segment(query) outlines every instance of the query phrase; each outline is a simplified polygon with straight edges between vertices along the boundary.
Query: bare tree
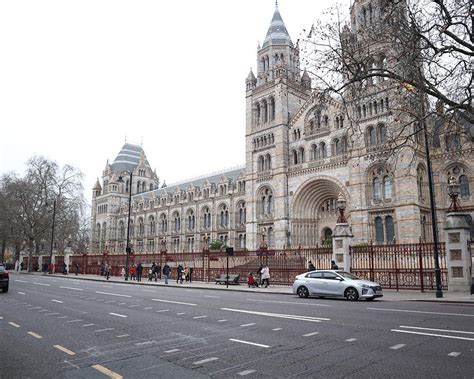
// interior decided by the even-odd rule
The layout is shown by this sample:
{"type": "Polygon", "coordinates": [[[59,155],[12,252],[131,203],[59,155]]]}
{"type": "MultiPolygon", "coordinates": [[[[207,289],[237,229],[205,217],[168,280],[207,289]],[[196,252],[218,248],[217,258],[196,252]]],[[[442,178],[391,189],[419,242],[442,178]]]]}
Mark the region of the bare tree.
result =
{"type": "MultiPolygon", "coordinates": [[[[445,106],[445,115],[462,120],[471,128],[474,120],[472,104],[473,74],[472,60],[474,56],[473,7],[471,0],[379,0],[371,2],[377,7],[364,9],[363,13],[349,15],[338,6],[331,9],[326,13],[325,21],[318,21],[301,39],[303,56],[316,88],[342,97],[355,92],[360,93],[361,87],[374,82],[387,81],[401,90],[418,94],[432,105],[427,107],[425,117],[429,109],[434,110],[434,103],[441,101],[445,106]],[[390,50],[390,55],[385,55],[382,50],[388,46],[390,50]]],[[[474,135],[474,130],[469,131],[474,135]]]]}

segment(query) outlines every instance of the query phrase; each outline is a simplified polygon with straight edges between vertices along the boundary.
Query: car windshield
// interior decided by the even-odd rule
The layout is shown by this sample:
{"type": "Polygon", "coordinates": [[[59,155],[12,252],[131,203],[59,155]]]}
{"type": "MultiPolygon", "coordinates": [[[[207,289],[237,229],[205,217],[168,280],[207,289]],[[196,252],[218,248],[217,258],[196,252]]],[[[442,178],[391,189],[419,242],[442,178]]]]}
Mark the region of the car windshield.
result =
{"type": "Polygon", "coordinates": [[[354,280],[358,280],[360,279],[356,276],[350,273],[343,271],[337,271],[338,274],[345,278],[354,280]]]}
{"type": "Polygon", "coordinates": [[[0,265],[0,272],[2,272],[6,271],[5,267],[0,265]]]}

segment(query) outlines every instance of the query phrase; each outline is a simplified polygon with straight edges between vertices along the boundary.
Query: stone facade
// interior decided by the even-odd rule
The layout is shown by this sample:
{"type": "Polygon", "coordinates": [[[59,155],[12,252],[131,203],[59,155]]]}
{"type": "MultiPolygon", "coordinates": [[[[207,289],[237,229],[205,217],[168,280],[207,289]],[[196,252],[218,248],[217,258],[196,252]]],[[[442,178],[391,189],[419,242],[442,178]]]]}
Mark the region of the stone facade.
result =
{"type": "MultiPolygon", "coordinates": [[[[372,81],[356,97],[350,96],[342,102],[311,89],[311,79],[305,70],[301,73],[298,47],[293,44],[277,8],[263,44],[258,48],[256,76],[251,70],[246,80],[246,166],[218,174],[191,180],[168,187],[160,185],[157,175],[151,170],[141,146],[126,143],[112,165],[107,164],[102,176],[102,185],[98,181],[93,189],[92,224],[93,251],[125,252],[129,191],[132,191],[130,239],[135,252],[156,252],[165,247],[169,251],[201,251],[205,240],[220,240],[237,249],[256,249],[262,242],[276,248],[320,245],[330,240],[336,224],[336,200],[341,192],[347,203],[346,213],[356,243],[416,242],[431,240],[431,220],[427,182],[427,166],[419,123],[406,120],[400,111],[408,95],[388,81],[372,81]],[[395,152],[387,141],[402,126],[415,136],[395,152]],[[126,181],[131,171],[132,175],[131,189],[126,181]]],[[[446,190],[448,177],[454,176],[461,181],[461,204],[468,215],[474,215],[474,199],[471,191],[473,176],[473,150],[472,139],[460,141],[465,137],[449,135],[440,109],[438,116],[429,120],[437,133],[430,138],[439,228],[441,232],[449,202],[446,190]]],[[[352,29],[346,31],[348,38],[358,38],[356,31],[362,27],[359,19],[367,2],[356,1],[351,8],[352,29]]],[[[379,64],[391,64],[389,47],[381,46],[377,52],[379,64]]],[[[414,107],[424,106],[419,98],[414,107]]],[[[383,12],[374,5],[373,12],[383,12]]]]}

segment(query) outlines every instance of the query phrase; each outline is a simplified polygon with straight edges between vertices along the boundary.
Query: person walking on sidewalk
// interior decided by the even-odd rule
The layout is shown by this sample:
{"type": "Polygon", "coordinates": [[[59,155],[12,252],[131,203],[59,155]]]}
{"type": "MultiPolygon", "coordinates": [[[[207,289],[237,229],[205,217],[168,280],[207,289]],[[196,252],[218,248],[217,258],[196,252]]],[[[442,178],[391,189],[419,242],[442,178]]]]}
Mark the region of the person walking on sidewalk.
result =
{"type": "Polygon", "coordinates": [[[316,268],[312,262],[311,259],[308,263],[308,271],[315,271],[316,269],[316,268]]]}
{"type": "Polygon", "coordinates": [[[180,263],[177,268],[177,278],[176,282],[177,284],[180,283],[182,284],[183,282],[183,277],[182,277],[184,270],[183,266],[180,263]]]}
{"type": "Polygon", "coordinates": [[[163,274],[166,286],[168,283],[168,279],[171,271],[170,267],[166,262],[163,268],[163,274]]]}
{"type": "Polygon", "coordinates": [[[137,271],[137,281],[141,282],[142,277],[143,267],[140,261],[137,266],[136,273],[137,271]]]}
{"type": "Polygon", "coordinates": [[[265,265],[262,269],[261,279],[262,278],[261,286],[267,288],[269,285],[270,273],[269,269],[267,265],[265,265]]]}
{"type": "Polygon", "coordinates": [[[338,270],[339,268],[337,264],[336,264],[334,260],[331,260],[331,269],[334,270],[338,270]]]}

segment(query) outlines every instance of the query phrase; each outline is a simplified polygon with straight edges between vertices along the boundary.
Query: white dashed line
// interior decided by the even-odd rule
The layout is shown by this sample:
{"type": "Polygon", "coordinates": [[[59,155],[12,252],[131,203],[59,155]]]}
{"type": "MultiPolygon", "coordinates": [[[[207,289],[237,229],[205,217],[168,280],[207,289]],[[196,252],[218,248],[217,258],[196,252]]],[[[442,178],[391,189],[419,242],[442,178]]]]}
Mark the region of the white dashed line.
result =
{"type": "Polygon", "coordinates": [[[184,315],[187,313],[181,312],[180,313],[176,313],[176,315],[184,315]]]}
{"type": "Polygon", "coordinates": [[[228,320],[226,319],[223,319],[216,321],[220,323],[222,322],[226,322],[228,320]]]}
{"type": "Polygon", "coordinates": [[[193,317],[193,319],[200,319],[208,317],[206,316],[197,316],[193,317]]]}
{"type": "Polygon", "coordinates": [[[91,323],[89,324],[85,324],[81,326],[86,327],[87,327],[95,325],[96,324],[91,323]]]}
{"type": "Polygon", "coordinates": [[[53,299],[50,301],[58,303],[62,303],[64,302],[59,300],[53,299]]]}
{"type": "Polygon", "coordinates": [[[27,281],[15,279],[14,281],[18,282],[27,283],[29,283],[27,281]]]}
{"type": "Polygon", "coordinates": [[[349,338],[351,339],[347,339],[344,341],[349,342],[353,342],[357,340],[356,338],[349,338]]]}
{"type": "Polygon", "coordinates": [[[239,326],[244,327],[255,325],[257,323],[247,323],[249,324],[243,324],[239,326]]]}
{"type": "Polygon", "coordinates": [[[95,291],[95,293],[107,295],[123,297],[130,298],[133,296],[120,294],[104,292],[99,291],[95,291]]]}
{"type": "Polygon", "coordinates": [[[60,345],[54,345],[55,348],[67,354],[72,356],[76,353],[60,345]]]}
{"type": "Polygon", "coordinates": [[[246,371],[242,371],[237,374],[240,376],[245,376],[256,372],[256,370],[244,370],[246,371]]]}
{"type": "Polygon", "coordinates": [[[28,331],[28,334],[38,339],[41,339],[42,337],[42,336],[36,333],[30,331],[29,333],[28,331]]]}
{"type": "Polygon", "coordinates": [[[65,286],[61,286],[58,288],[67,289],[78,291],[83,291],[83,289],[79,288],[69,287],[65,286]]]}
{"type": "Polygon", "coordinates": [[[111,315],[119,317],[126,318],[129,316],[115,313],[108,313],[111,315]]]}
{"type": "Polygon", "coordinates": [[[168,303],[184,305],[196,306],[198,305],[193,303],[179,302],[166,300],[158,299],[151,299],[154,301],[168,303]]]}
{"type": "Polygon", "coordinates": [[[170,309],[166,309],[162,310],[157,310],[156,313],[168,312],[169,310],[170,309]]]}
{"type": "Polygon", "coordinates": [[[413,331],[405,330],[401,330],[391,329],[392,332],[421,335],[428,336],[445,338],[452,339],[456,339],[470,341],[474,341],[474,338],[461,337],[457,336],[446,335],[430,333],[417,332],[413,331]]]}
{"type": "Polygon", "coordinates": [[[129,334],[122,334],[124,335],[119,335],[115,337],[117,338],[121,338],[129,336],[129,334]]]}
{"type": "Polygon", "coordinates": [[[0,316],[0,320],[3,319],[3,316],[0,316]]]}
{"type": "Polygon", "coordinates": [[[52,312],[52,313],[45,314],[45,316],[57,315],[61,313],[56,312],[52,312]]]}
{"type": "Polygon", "coordinates": [[[474,317],[474,314],[464,314],[448,313],[434,312],[424,311],[406,310],[394,309],[374,308],[365,308],[369,310],[382,311],[400,312],[409,313],[429,314],[440,315],[455,316],[468,317],[474,317]]]}
{"type": "Polygon", "coordinates": [[[41,283],[35,282],[34,282],[32,283],[37,285],[44,286],[48,286],[48,287],[52,285],[48,284],[41,283]]]}
{"type": "Polygon", "coordinates": [[[405,346],[407,345],[405,344],[396,344],[398,345],[391,346],[390,349],[396,350],[404,347],[405,346]]]}
{"type": "Polygon", "coordinates": [[[210,357],[212,358],[208,358],[194,362],[193,363],[194,365],[198,365],[213,361],[220,359],[216,357],[210,357]]]}
{"type": "Polygon", "coordinates": [[[308,337],[313,336],[319,334],[319,332],[312,332],[310,333],[304,334],[303,337],[308,337]]]}
{"type": "Polygon", "coordinates": [[[151,307],[148,307],[144,308],[144,310],[149,310],[153,308],[151,307]]]}
{"type": "Polygon", "coordinates": [[[13,322],[9,322],[7,323],[14,327],[19,328],[20,328],[20,325],[17,324],[13,322]]]}
{"type": "Polygon", "coordinates": [[[143,342],[135,343],[135,346],[144,346],[149,345],[155,343],[155,341],[147,341],[143,342]]]}
{"type": "Polygon", "coordinates": [[[280,301],[270,300],[250,299],[245,299],[246,301],[253,302],[257,302],[261,303],[264,302],[282,304],[300,305],[311,306],[330,307],[332,306],[328,304],[324,304],[301,302],[294,302],[280,301]]]}
{"type": "Polygon", "coordinates": [[[283,329],[281,328],[276,328],[272,329],[274,331],[278,331],[283,329]]]}
{"type": "Polygon", "coordinates": [[[443,329],[426,328],[422,327],[406,326],[400,326],[400,328],[411,329],[419,330],[436,331],[443,332],[454,333],[465,334],[474,335],[474,332],[464,331],[455,330],[443,329]]]}
{"type": "Polygon", "coordinates": [[[44,309],[42,309],[38,311],[39,313],[48,312],[48,310],[44,309]]]}
{"type": "Polygon", "coordinates": [[[70,320],[66,322],[68,323],[73,323],[83,321],[79,319],[74,319],[76,320],[70,320]]]}
{"type": "Polygon", "coordinates": [[[110,301],[105,301],[105,304],[113,303],[117,301],[114,300],[108,300],[110,301]]]}
{"type": "Polygon", "coordinates": [[[121,302],[123,303],[118,303],[118,305],[125,305],[127,303],[125,303],[121,302]]]}
{"type": "Polygon", "coordinates": [[[247,314],[251,314],[270,317],[289,319],[302,321],[313,322],[330,321],[330,319],[326,318],[321,318],[309,316],[304,316],[284,314],[272,313],[267,312],[251,311],[238,309],[224,308],[219,308],[222,310],[243,313],[247,314]]]}
{"type": "Polygon", "coordinates": [[[268,345],[260,344],[247,341],[240,340],[236,339],[230,339],[228,340],[232,341],[245,344],[251,345],[259,347],[269,348],[270,346],[268,345]]]}
{"type": "Polygon", "coordinates": [[[25,295],[25,293],[23,292],[18,292],[18,294],[25,295]]]}
{"type": "Polygon", "coordinates": [[[207,295],[203,296],[207,298],[221,298],[219,296],[207,295]]]}
{"type": "Polygon", "coordinates": [[[170,349],[172,350],[167,350],[163,352],[166,353],[168,353],[166,354],[177,352],[182,350],[178,349],[170,349]]]}
{"type": "Polygon", "coordinates": [[[137,307],[141,306],[137,304],[128,306],[130,308],[137,307]]]}
{"type": "Polygon", "coordinates": [[[102,329],[94,330],[94,332],[101,332],[114,330],[114,328],[106,328],[102,329]]]}
{"type": "Polygon", "coordinates": [[[459,352],[452,352],[447,355],[451,357],[456,357],[462,354],[459,352]]]}
{"type": "Polygon", "coordinates": [[[63,319],[69,317],[67,316],[60,316],[56,318],[60,319],[63,319]]]}

